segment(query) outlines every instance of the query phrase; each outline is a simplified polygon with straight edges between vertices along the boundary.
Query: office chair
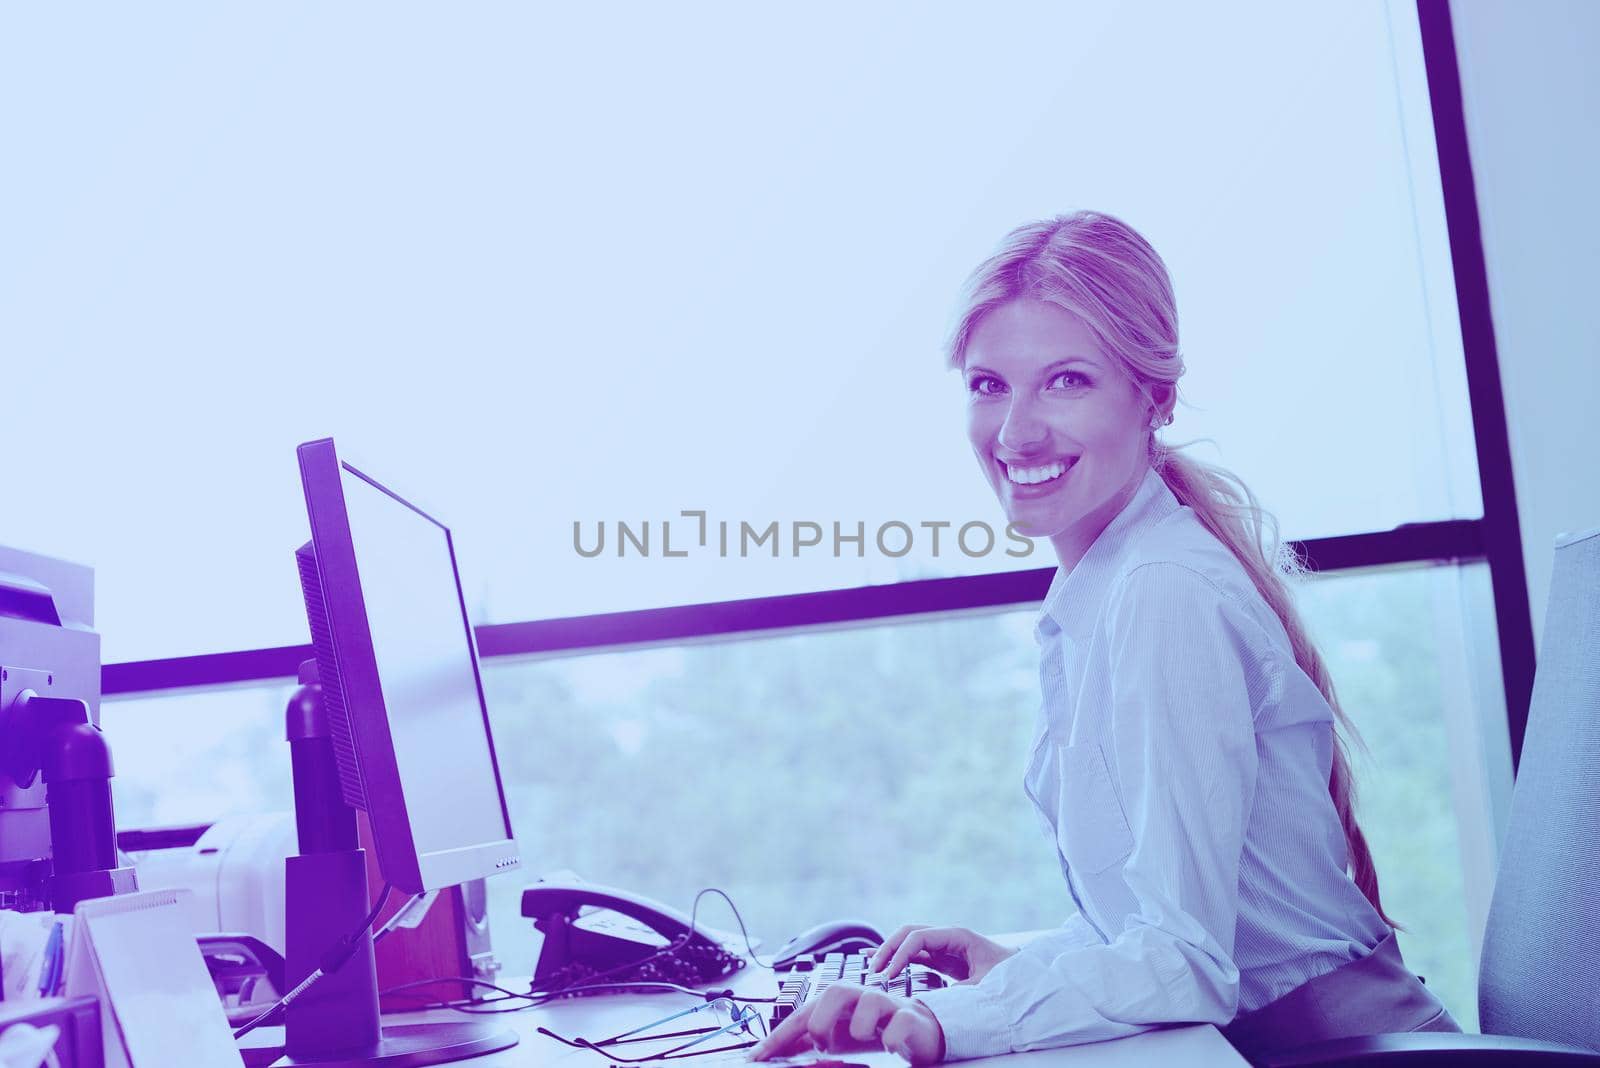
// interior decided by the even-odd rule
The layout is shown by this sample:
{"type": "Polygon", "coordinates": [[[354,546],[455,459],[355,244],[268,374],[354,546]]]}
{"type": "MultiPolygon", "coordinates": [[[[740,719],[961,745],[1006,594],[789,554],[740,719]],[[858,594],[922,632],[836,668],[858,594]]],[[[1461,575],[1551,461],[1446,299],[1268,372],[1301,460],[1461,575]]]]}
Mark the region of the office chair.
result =
{"type": "Polygon", "coordinates": [[[1546,622],[1507,831],[1486,926],[1479,978],[1480,1034],[1418,1033],[1367,1036],[1316,1043],[1260,1059],[1257,1068],[1331,1068],[1348,1065],[1585,1066],[1600,1068],[1600,529],[1558,538],[1546,622]]]}

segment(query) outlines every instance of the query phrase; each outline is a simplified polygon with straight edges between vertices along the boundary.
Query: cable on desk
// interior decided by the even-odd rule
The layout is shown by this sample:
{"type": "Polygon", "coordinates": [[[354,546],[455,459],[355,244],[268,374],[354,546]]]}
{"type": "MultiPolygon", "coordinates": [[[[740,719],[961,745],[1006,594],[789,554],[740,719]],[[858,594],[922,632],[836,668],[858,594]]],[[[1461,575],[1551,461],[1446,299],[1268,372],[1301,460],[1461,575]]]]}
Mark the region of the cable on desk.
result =
{"type": "MultiPolygon", "coordinates": [[[[409,1012],[429,1009],[450,1009],[470,1013],[508,1012],[531,1008],[556,1000],[555,994],[523,993],[470,977],[458,976],[416,980],[383,990],[379,996],[413,998],[422,1002],[409,1012]],[[462,983],[494,990],[502,996],[477,999],[430,1000],[424,995],[410,993],[417,988],[440,983],[462,983]],[[528,1003],[511,1008],[487,1009],[479,1007],[513,1000],[523,1001],[528,1003]]],[[[709,1001],[723,999],[747,1003],[771,1004],[778,1002],[776,997],[753,997],[737,995],[730,990],[704,991],[662,980],[584,984],[585,989],[607,989],[619,992],[672,992],[688,994],[709,1001]]]]}
{"type": "Polygon", "coordinates": [[[753,997],[734,994],[729,988],[718,991],[704,991],[661,980],[645,981],[609,983],[583,984],[585,989],[614,989],[619,991],[653,989],[658,990],[668,989],[693,995],[708,1001],[720,999],[751,1003],[776,1003],[778,999],[774,997],[753,997]]]}
{"type": "Polygon", "coordinates": [[[235,1040],[267,1022],[273,1016],[284,1009],[322,978],[335,972],[354,956],[362,938],[371,928],[393,890],[392,884],[386,883],[377,902],[355,931],[341,939],[321,956],[318,967],[299,984],[284,995],[274,1004],[232,1033],[235,1040]]]}
{"type": "Polygon", "coordinates": [[[424,995],[414,995],[407,992],[420,987],[445,983],[461,983],[493,990],[509,998],[527,999],[538,996],[509,989],[487,981],[469,977],[437,977],[414,980],[381,990],[378,996],[383,997],[395,996],[420,997],[424,995]]]}
{"type": "MultiPolygon", "coordinates": [[[[669,1051],[659,1054],[636,1057],[627,1057],[618,1055],[599,1045],[582,1039],[566,1043],[591,1050],[604,1056],[614,1063],[627,1064],[645,1064],[663,1061],[687,1059],[745,1049],[755,1046],[757,1042],[753,1041],[690,1052],[669,1051]]],[[[542,1028],[537,1028],[540,1032],[551,1037],[560,1037],[542,1028]]]]}
{"type": "Polygon", "coordinates": [[[729,895],[720,888],[708,887],[698,892],[691,909],[690,934],[694,933],[695,914],[701,897],[708,893],[714,893],[721,897],[729,906],[737,922],[748,953],[753,963],[770,971],[775,970],[772,964],[761,961],[753,948],[745,923],[739,910],[729,895]]]}

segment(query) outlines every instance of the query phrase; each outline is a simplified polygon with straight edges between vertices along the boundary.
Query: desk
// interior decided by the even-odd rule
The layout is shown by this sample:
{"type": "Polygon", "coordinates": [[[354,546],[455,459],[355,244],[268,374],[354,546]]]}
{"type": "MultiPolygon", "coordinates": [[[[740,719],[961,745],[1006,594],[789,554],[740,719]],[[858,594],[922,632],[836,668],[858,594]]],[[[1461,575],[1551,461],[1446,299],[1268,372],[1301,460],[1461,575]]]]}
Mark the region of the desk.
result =
{"type": "MultiPolygon", "coordinates": [[[[616,1034],[695,1003],[687,994],[664,993],[568,999],[501,1016],[469,1016],[444,1010],[387,1015],[384,1022],[395,1024],[467,1019],[495,1021],[516,1032],[522,1041],[512,1049],[460,1062],[466,1068],[526,1068],[531,1065],[561,1065],[565,1068],[606,1068],[608,1061],[593,1051],[570,1048],[535,1032],[540,1025],[562,1035],[595,1038],[616,1034]]],[[[1152,1064],[1172,1064],[1202,1068],[1249,1068],[1246,1063],[1213,1025],[1199,1025],[1148,1032],[1118,1040],[960,1063],[1010,1068],[1136,1068],[1152,1064]]],[[[748,966],[728,984],[737,995],[770,996],[776,987],[771,972],[748,966]]],[[[842,1055],[843,1059],[877,1068],[906,1068],[900,1057],[880,1051],[874,1053],[842,1055]]],[[[675,1062],[674,1068],[694,1068],[695,1060],[675,1062]]],[[[728,1063],[721,1055],[705,1059],[723,1066],[728,1063]]],[[[515,990],[519,984],[508,981],[507,986],[515,990]]]]}
{"type": "MultiPolygon", "coordinates": [[[[684,993],[666,992],[654,994],[613,995],[559,1000],[522,1011],[490,1016],[461,1014],[447,1010],[386,1014],[383,1023],[395,1025],[470,1020],[494,1022],[516,1033],[521,1041],[511,1049],[459,1062],[465,1068],[514,1068],[561,1064],[565,1068],[606,1068],[610,1062],[594,1051],[569,1047],[536,1032],[540,1026],[567,1037],[599,1038],[620,1033],[695,1004],[695,999],[684,993]]],[[[1173,1064],[1196,1068],[1250,1068],[1214,1025],[1194,1025],[1146,1032],[1123,1039],[955,1063],[1010,1068],[1142,1068],[1150,1064],[1173,1064]]],[[[773,996],[777,985],[772,972],[752,964],[716,986],[750,997],[773,996]]],[[[838,1055],[845,1060],[878,1068],[907,1068],[900,1056],[879,1052],[838,1055]]],[[[1048,932],[1028,931],[993,935],[1000,944],[1019,947],[1048,932]]],[[[707,1067],[727,1065],[732,1057],[745,1064],[740,1053],[704,1057],[707,1067]]],[[[526,977],[501,980],[506,989],[527,989],[526,977]]],[[[696,1068],[696,1059],[670,1062],[670,1068],[696,1068]]],[[[263,1028],[279,1046],[282,1042],[282,1028],[263,1028]]]]}

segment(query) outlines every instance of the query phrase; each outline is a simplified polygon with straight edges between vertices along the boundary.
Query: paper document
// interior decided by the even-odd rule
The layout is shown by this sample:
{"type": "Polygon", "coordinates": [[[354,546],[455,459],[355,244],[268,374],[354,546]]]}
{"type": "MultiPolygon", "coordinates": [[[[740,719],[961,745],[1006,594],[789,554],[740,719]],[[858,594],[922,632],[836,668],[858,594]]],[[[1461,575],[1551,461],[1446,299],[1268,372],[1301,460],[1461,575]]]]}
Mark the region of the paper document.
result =
{"type": "Polygon", "coordinates": [[[66,996],[92,995],[100,998],[106,1068],[170,1068],[176,1064],[198,1068],[240,1068],[243,1063],[187,916],[191,891],[179,889],[138,893],[86,901],[77,905],[66,967],[66,996]]]}

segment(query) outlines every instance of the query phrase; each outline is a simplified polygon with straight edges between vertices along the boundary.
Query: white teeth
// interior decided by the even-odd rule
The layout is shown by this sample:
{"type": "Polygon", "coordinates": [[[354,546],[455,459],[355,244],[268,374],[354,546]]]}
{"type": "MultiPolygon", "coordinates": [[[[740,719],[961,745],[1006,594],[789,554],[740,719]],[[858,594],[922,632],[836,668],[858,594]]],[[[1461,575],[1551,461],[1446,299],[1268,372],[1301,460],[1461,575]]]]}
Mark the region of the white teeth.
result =
{"type": "Polygon", "coordinates": [[[1039,467],[1027,468],[1015,467],[1008,464],[1004,465],[1011,481],[1021,485],[1039,484],[1059,477],[1070,465],[1058,461],[1039,467]]]}

